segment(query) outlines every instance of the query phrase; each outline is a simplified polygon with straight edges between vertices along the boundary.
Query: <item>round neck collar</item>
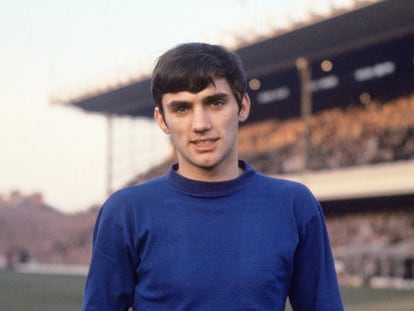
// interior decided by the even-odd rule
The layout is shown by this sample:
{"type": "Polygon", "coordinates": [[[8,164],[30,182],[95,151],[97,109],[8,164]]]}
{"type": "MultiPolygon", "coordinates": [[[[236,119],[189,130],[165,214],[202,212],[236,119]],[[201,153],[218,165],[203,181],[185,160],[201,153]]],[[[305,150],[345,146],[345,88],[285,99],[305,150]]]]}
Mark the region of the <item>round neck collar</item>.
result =
{"type": "Polygon", "coordinates": [[[217,182],[209,182],[189,179],[177,173],[178,164],[173,164],[166,176],[167,181],[169,185],[179,191],[192,196],[203,197],[221,197],[230,195],[235,192],[240,191],[251,181],[256,172],[252,167],[245,162],[240,160],[239,163],[239,167],[243,169],[242,174],[235,178],[230,180],[217,182]]]}

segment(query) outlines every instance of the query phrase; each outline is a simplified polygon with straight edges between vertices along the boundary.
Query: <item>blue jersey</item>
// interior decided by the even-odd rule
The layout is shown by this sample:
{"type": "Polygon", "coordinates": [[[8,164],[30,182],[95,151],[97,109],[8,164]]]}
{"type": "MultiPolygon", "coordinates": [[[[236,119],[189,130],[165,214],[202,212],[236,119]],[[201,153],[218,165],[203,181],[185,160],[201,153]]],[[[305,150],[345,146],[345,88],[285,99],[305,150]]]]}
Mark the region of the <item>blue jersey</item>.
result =
{"type": "Polygon", "coordinates": [[[93,253],[85,290],[83,311],[127,310],[130,306],[137,311],[157,310],[176,311],[230,311],[234,310],[283,311],[288,297],[294,310],[307,311],[339,311],[343,309],[326,228],[320,205],[307,188],[299,183],[269,177],[258,173],[246,163],[239,161],[244,171],[237,179],[221,182],[201,182],[187,179],[177,173],[173,166],[165,176],[118,191],[109,198],[100,211],[94,233],[93,253]]]}

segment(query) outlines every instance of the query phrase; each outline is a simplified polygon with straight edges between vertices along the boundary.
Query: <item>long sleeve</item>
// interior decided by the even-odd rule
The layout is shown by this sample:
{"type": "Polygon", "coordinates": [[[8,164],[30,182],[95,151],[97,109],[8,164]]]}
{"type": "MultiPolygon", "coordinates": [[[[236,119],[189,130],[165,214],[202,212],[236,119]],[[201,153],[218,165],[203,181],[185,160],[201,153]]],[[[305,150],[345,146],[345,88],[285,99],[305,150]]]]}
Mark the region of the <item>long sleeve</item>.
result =
{"type": "Polygon", "coordinates": [[[343,307],[336,275],[333,258],[330,245],[325,223],[319,203],[314,200],[314,206],[317,212],[306,222],[299,234],[300,238],[299,244],[294,256],[294,268],[291,288],[290,289],[289,298],[294,311],[342,311],[343,307]]]}
{"type": "Polygon", "coordinates": [[[98,217],[94,233],[92,259],[85,289],[84,301],[82,308],[83,311],[102,311],[127,310],[133,303],[134,288],[135,284],[134,276],[135,276],[133,255],[131,252],[131,247],[128,242],[128,237],[125,231],[127,226],[121,223],[118,211],[119,207],[115,200],[109,200],[102,208],[98,217]]]}

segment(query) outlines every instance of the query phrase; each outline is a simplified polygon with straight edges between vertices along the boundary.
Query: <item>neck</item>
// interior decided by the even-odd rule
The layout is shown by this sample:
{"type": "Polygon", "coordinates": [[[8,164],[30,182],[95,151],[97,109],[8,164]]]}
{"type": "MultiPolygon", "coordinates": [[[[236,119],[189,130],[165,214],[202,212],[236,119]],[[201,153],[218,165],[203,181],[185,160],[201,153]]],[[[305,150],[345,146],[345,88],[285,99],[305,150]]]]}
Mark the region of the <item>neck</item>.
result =
{"type": "Polygon", "coordinates": [[[231,180],[236,178],[243,173],[243,169],[239,167],[237,160],[234,165],[228,165],[225,167],[191,167],[187,168],[184,166],[178,165],[177,173],[178,173],[184,177],[189,179],[208,182],[218,182],[231,180]]]}

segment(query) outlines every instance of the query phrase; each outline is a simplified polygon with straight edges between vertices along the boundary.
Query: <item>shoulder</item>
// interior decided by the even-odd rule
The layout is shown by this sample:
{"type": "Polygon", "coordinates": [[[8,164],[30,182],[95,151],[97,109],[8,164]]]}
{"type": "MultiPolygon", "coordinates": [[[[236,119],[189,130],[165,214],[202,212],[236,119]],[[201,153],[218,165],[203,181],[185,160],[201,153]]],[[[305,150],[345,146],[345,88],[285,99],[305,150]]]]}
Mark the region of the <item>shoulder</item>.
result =
{"type": "Polygon", "coordinates": [[[292,180],[266,175],[257,172],[256,177],[256,184],[260,187],[267,191],[271,190],[275,191],[282,192],[286,195],[287,194],[302,197],[314,197],[311,191],[307,186],[300,182],[292,180]]]}
{"type": "Polygon", "coordinates": [[[306,219],[321,213],[320,203],[309,188],[301,182],[265,175],[258,173],[253,187],[254,195],[271,200],[276,204],[283,205],[285,209],[291,210],[297,217],[306,219]]]}
{"type": "Polygon", "coordinates": [[[111,215],[118,217],[125,213],[130,214],[131,211],[137,212],[142,209],[142,207],[148,206],[159,200],[160,193],[166,191],[162,188],[167,188],[164,175],[157,178],[138,184],[117,190],[110,195],[101,207],[101,213],[111,215]]]}
{"type": "Polygon", "coordinates": [[[109,198],[111,200],[119,201],[130,200],[130,199],[134,200],[138,197],[146,197],[146,196],[150,197],[155,195],[160,192],[160,188],[165,187],[165,175],[157,178],[146,181],[142,183],[133,185],[125,188],[120,189],[111,194],[109,198]]]}

